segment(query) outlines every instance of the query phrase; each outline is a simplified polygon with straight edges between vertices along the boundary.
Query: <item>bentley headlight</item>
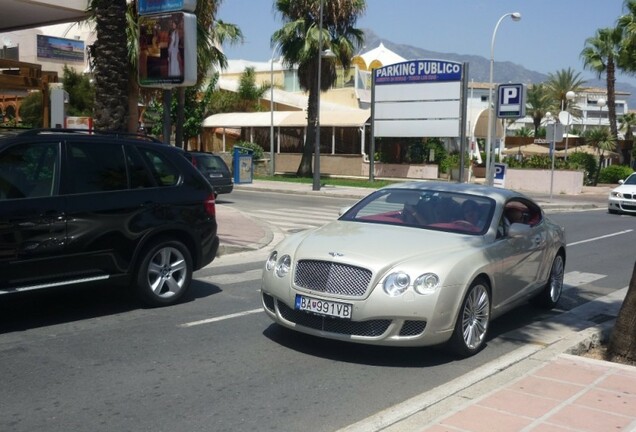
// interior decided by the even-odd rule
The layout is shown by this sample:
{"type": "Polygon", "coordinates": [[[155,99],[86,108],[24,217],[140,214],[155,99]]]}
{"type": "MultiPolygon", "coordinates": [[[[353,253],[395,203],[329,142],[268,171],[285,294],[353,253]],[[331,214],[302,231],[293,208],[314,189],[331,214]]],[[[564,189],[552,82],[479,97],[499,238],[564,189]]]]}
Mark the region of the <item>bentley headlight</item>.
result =
{"type": "Polygon", "coordinates": [[[436,274],[432,273],[427,273],[420,276],[415,280],[414,285],[414,289],[418,294],[425,295],[429,295],[434,293],[438,287],[440,282],[439,278],[436,274]]]}
{"type": "Polygon", "coordinates": [[[291,257],[288,255],[283,255],[277,262],[275,269],[275,272],[278,277],[282,278],[286,276],[289,272],[291,268],[291,257]]]}
{"type": "Polygon", "coordinates": [[[275,268],[278,256],[277,251],[273,251],[269,256],[265,266],[267,271],[271,271],[275,268]]]}
{"type": "Polygon", "coordinates": [[[401,272],[397,272],[389,275],[385,278],[383,285],[383,289],[389,296],[394,297],[398,296],[404,293],[408,287],[410,283],[410,278],[407,273],[401,272]]]}

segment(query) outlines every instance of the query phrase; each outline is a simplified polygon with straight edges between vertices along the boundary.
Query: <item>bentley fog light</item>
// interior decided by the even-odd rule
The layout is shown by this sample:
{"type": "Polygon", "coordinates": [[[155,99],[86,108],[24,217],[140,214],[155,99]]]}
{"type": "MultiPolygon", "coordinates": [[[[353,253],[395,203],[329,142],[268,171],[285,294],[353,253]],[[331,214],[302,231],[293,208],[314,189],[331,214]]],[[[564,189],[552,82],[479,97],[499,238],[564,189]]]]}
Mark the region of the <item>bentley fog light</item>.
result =
{"type": "Polygon", "coordinates": [[[383,285],[384,290],[389,296],[394,297],[398,296],[404,293],[408,287],[410,283],[410,277],[406,273],[400,272],[389,274],[385,279],[383,285]]]}
{"type": "Polygon", "coordinates": [[[269,256],[267,261],[266,264],[266,270],[268,271],[272,271],[275,267],[278,256],[277,251],[273,251],[269,256]]]}
{"type": "Polygon", "coordinates": [[[427,273],[420,276],[415,280],[414,285],[414,289],[418,294],[425,295],[429,295],[435,292],[439,285],[439,278],[436,274],[432,273],[427,273]]]}
{"type": "Polygon", "coordinates": [[[276,265],[275,272],[278,277],[282,278],[286,276],[289,272],[291,267],[291,257],[288,255],[283,255],[278,261],[276,265]]]}

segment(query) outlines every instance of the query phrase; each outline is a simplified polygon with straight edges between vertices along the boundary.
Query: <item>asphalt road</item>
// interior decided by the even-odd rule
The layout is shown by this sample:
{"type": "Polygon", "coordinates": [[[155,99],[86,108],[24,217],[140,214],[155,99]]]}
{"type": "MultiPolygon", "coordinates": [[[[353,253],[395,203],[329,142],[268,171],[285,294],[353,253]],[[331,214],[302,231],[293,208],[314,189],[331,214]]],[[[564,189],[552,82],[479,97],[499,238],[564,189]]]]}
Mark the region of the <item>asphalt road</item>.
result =
{"type": "MultiPolygon", "coordinates": [[[[259,285],[264,252],[224,257],[197,273],[192,291],[184,303],[170,308],[142,309],[123,291],[109,288],[67,289],[0,298],[0,430],[17,432],[38,430],[145,431],[334,431],[480,367],[524,344],[524,325],[562,312],[627,285],[633,268],[636,218],[610,215],[599,210],[553,214],[553,218],[566,227],[568,237],[567,286],[560,309],[547,313],[526,305],[494,322],[487,348],[474,358],[457,360],[436,348],[400,349],[353,345],[307,337],[274,326],[260,310],[259,285]]],[[[274,228],[283,234],[334,216],[339,208],[353,201],[237,191],[219,200],[219,205],[230,205],[276,224],[274,228]],[[307,218],[307,209],[314,208],[315,218],[307,218]]]]}

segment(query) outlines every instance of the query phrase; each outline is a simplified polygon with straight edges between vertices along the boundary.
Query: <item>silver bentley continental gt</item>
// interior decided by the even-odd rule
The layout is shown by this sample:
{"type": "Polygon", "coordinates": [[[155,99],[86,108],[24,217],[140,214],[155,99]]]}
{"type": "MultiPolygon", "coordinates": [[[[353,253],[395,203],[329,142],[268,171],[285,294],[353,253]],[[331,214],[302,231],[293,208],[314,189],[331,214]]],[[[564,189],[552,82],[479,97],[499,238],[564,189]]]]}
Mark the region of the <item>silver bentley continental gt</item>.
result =
{"type": "Polygon", "coordinates": [[[289,236],[275,247],[266,262],[262,280],[262,302],[266,314],[277,323],[293,330],[316,336],[358,343],[400,346],[426,346],[446,343],[458,355],[464,357],[477,353],[484,347],[491,320],[528,300],[546,308],[553,308],[559,300],[562,292],[566,254],[564,229],[549,219],[533,200],[515,191],[478,185],[428,182],[408,182],[379,189],[344,211],[339,219],[316,229],[289,236]]]}

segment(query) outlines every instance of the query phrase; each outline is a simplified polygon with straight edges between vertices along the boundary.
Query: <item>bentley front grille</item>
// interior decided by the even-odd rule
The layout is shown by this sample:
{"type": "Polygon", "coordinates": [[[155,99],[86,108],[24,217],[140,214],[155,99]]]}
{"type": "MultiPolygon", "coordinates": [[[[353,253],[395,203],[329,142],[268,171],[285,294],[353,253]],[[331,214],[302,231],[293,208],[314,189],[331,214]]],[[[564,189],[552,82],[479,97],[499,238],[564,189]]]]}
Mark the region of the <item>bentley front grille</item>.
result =
{"type": "Polygon", "coordinates": [[[370,283],[372,274],[369,270],[359,267],[326,261],[310,260],[300,260],[297,264],[295,274],[294,283],[298,286],[309,290],[326,293],[340,295],[355,297],[360,297],[364,296],[370,283]]]}

